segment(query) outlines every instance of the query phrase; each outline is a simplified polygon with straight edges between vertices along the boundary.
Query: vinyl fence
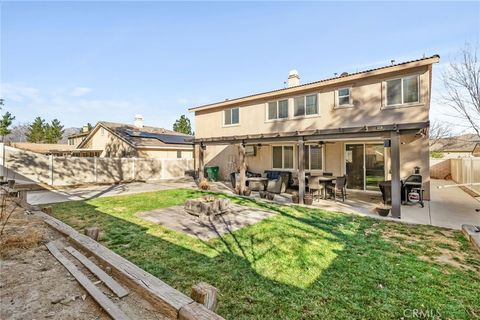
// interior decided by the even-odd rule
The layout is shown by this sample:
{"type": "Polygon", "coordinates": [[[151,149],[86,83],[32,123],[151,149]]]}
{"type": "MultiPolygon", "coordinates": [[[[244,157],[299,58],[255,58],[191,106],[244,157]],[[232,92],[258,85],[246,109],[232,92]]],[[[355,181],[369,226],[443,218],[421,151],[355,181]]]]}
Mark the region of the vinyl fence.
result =
{"type": "Polygon", "coordinates": [[[0,144],[0,164],[12,171],[34,181],[56,186],[92,183],[113,183],[123,181],[151,181],[184,177],[187,172],[194,169],[193,159],[167,159],[145,158],[110,158],[88,157],[53,157],[18,149],[0,144]]]}
{"type": "MultiPolygon", "coordinates": [[[[450,159],[450,168],[451,172],[452,180],[459,184],[476,183],[480,183],[480,158],[462,158],[460,159],[450,159]]],[[[475,186],[471,186],[470,188],[480,193],[480,184],[475,186]]]]}

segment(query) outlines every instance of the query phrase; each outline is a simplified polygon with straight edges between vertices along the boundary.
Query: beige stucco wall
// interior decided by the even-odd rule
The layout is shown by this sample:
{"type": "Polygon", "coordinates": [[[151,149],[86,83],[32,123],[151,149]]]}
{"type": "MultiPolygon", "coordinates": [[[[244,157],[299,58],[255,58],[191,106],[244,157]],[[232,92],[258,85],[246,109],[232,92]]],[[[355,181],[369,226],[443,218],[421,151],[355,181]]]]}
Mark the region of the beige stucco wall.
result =
{"type": "Polygon", "coordinates": [[[164,150],[158,149],[155,150],[151,149],[138,149],[138,157],[145,158],[160,158],[173,159],[177,159],[177,150],[181,151],[181,158],[188,159],[193,159],[193,150],[170,149],[162,149],[164,150]]]}
{"type": "Polygon", "coordinates": [[[95,131],[92,137],[87,141],[83,147],[85,149],[103,150],[99,157],[122,157],[125,153],[131,156],[136,156],[136,151],[128,144],[114,135],[104,128],[100,127],[99,129],[95,131]]]}
{"type": "Polygon", "coordinates": [[[240,123],[234,126],[223,126],[223,108],[195,112],[196,138],[203,138],[250,134],[333,128],[385,124],[421,122],[428,121],[429,117],[430,91],[430,66],[423,66],[400,72],[393,73],[381,77],[377,76],[355,82],[350,82],[335,86],[325,87],[319,90],[307,91],[290,96],[280,95],[276,98],[228,107],[239,107],[240,123]],[[407,107],[385,107],[385,80],[416,74],[420,75],[420,103],[407,107]],[[293,97],[307,94],[318,94],[319,106],[319,115],[293,118],[293,97]],[[269,101],[274,101],[285,98],[289,100],[289,120],[267,121],[266,106],[269,101]],[[353,107],[347,108],[335,108],[335,90],[344,87],[351,87],[353,107]]]}

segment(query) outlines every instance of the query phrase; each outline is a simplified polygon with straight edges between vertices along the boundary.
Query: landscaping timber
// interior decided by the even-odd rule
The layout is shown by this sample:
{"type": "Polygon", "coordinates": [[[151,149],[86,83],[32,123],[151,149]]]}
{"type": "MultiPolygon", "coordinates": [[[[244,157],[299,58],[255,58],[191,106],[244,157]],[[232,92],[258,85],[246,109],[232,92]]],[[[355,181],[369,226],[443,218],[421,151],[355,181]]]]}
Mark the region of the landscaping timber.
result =
{"type": "Polygon", "coordinates": [[[75,278],[82,286],[103,309],[115,320],[128,320],[129,318],[106,296],[69,260],[60,252],[53,242],[50,242],[45,245],[51,253],[75,278]]]}
{"type": "Polygon", "coordinates": [[[197,302],[203,305],[208,309],[212,311],[216,311],[217,305],[217,289],[211,285],[205,282],[200,282],[192,286],[191,298],[197,302]]]}
{"type": "Polygon", "coordinates": [[[477,227],[472,225],[464,224],[462,226],[462,231],[468,240],[471,242],[472,246],[480,252],[480,232],[478,231],[480,228],[477,227]]]}
{"type": "Polygon", "coordinates": [[[139,294],[158,308],[157,310],[163,314],[174,319],[178,319],[182,309],[187,308],[186,314],[191,314],[190,310],[193,308],[194,314],[200,318],[184,318],[187,319],[224,319],[202,305],[198,304],[198,308],[189,306],[195,303],[192,299],[175,289],[159,279],[90,238],[77,232],[76,230],[59,220],[40,211],[35,211],[35,214],[41,216],[45,222],[59,232],[67,236],[72,243],[79,248],[93,256],[104,265],[110,267],[115,277],[124,281],[139,294]]]}
{"type": "Polygon", "coordinates": [[[95,227],[88,227],[90,228],[86,228],[84,232],[85,234],[86,235],[96,241],[98,241],[99,236],[99,232],[100,232],[99,228],[95,227]]]}
{"type": "Polygon", "coordinates": [[[96,265],[86,257],[78,251],[72,247],[66,247],[65,249],[73,256],[78,260],[91,272],[109,288],[120,298],[127,296],[129,291],[124,288],[116,281],[96,265]]]}

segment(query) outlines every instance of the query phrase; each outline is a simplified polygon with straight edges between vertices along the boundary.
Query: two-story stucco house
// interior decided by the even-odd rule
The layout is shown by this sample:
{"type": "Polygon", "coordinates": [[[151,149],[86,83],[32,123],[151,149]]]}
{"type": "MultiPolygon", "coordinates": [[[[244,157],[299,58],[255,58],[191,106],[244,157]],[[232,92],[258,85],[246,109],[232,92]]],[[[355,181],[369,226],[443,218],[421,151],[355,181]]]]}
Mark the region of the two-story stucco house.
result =
{"type": "Polygon", "coordinates": [[[220,167],[220,175],[225,178],[233,171],[240,170],[240,178],[243,189],[245,181],[245,170],[261,173],[272,169],[290,171],[298,179],[300,195],[305,191],[304,177],[306,173],[330,172],[337,176],[347,175],[348,188],[364,190],[378,190],[378,180],[392,180],[392,215],[400,217],[400,179],[413,173],[415,167],[420,167],[426,199],[429,199],[429,152],[428,135],[432,74],[432,64],[439,62],[439,55],[350,74],[344,73],[340,76],[301,85],[297,71],[290,72],[286,88],[260,93],[196,107],[188,109],[195,113],[195,140],[197,163],[201,176],[203,165],[216,165],[220,167]]]}

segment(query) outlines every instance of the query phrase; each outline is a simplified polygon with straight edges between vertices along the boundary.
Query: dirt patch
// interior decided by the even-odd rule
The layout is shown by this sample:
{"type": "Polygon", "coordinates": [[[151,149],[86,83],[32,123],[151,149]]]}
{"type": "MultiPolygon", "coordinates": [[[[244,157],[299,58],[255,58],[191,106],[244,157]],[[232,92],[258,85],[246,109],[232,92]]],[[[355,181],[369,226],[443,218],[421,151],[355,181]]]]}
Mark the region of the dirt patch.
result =
{"type": "Polygon", "coordinates": [[[70,245],[63,236],[44,223],[42,219],[34,215],[25,215],[25,210],[21,208],[16,208],[0,240],[0,269],[0,319],[110,319],[103,309],[99,306],[79,284],[71,274],[53,257],[45,246],[47,242],[54,241],[63,254],[79,268],[105,294],[128,316],[132,319],[166,319],[163,315],[155,311],[154,307],[130,290],[129,295],[121,299],[116,296],[90,273],[72,256],[62,249],[65,245],[70,245]]]}
{"type": "Polygon", "coordinates": [[[480,272],[480,269],[465,262],[473,255],[479,255],[474,252],[466,252],[462,247],[462,243],[455,237],[458,231],[445,229],[429,229],[417,226],[410,226],[406,225],[398,229],[394,226],[388,226],[382,231],[382,236],[390,241],[394,241],[397,246],[403,250],[416,252],[419,259],[430,262],[448,265],[456,268],[470,270],[480,272]]]}

